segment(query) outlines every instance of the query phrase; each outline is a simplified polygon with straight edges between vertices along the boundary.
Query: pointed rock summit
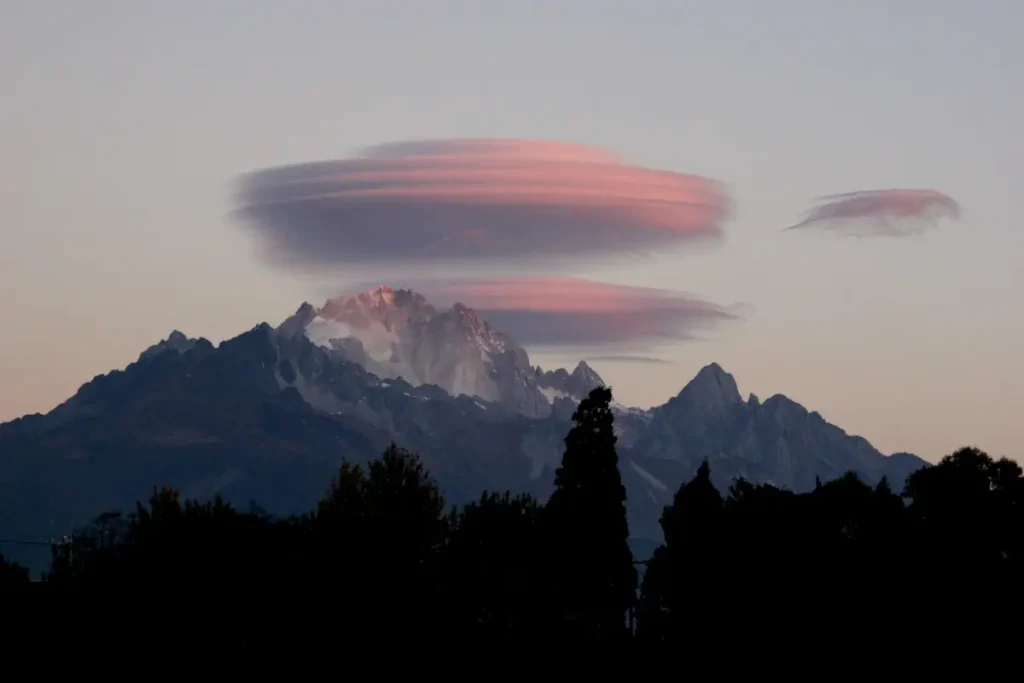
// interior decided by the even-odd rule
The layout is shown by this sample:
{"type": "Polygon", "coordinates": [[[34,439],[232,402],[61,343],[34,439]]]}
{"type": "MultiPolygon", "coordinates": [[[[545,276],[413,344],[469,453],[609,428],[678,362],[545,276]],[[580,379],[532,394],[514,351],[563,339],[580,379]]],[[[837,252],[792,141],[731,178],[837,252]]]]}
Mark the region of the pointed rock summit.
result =
{"type": "Polygon", "coordinates": [[[570,377],[571,381],[575,384],[583,395],[589,394],[593,389],[604,385],[603,379],[584,361],[580,361],[573,371],[570,377]]]}
{"type": "Polygon", "coordinates": [[[571,373],[561,368],[551,371],[545,371],[539,367],[534,368],[534,374],[538,383],[549,400],[572,399],[579,401],[586,397],[594,388],[605,385],[603,379],[585,361],[580,361],[571,373]]]}
{"type": "Polygon", "coordinates": [[[734,377],[714,362],[701,369],[679,394],[679,398],[691,404],[701,405],[708,408],[715,407],[722,407],[743,402],[734,377]]]}
{"type": "Polygon", "coordinates": [[[310,324],[318,315],[318,311],[313,305],[308,302],[303,302],[293,315],[286,319],[278,328],[278,332],[285,337],[290,338],[303,333],[310,324]]]}
{"type": "Polygon", "coordinates": [[[300,318],[311,319],[317,315],[317,310],[310,302],[303,302],[294,314],[300,318]]]}
{"type": "Polygon", "coordinates": [[[178,330],[173,330],[166,339],[159,342],[151,346],[142,353],[139,357],[151,357],[168,350],[173,351],[179,354],[183,354],[192,349],[196,344],[198,340],[188,338],[185,334],[178,330]]]}

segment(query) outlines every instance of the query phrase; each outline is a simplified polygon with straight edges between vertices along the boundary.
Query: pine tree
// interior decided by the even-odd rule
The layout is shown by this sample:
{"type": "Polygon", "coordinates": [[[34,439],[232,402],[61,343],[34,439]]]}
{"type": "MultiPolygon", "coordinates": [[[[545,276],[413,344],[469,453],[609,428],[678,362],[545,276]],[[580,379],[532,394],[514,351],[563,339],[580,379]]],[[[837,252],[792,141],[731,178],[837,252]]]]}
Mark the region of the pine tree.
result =
{"type": "Polygon", "coordinates": [[[618,468],[610,389],[598,386],[582,401],[573,416],[574,425],[564,440],[566,445],[561,466],[556,472],[555,489],[546,508],[555,576],[552,599],[556,600],[571,632],[586,638],[618,637],[626,634],[627,611],[635,601],[637,576],[629,546],[625,504],[626,494],[618,468]]]}

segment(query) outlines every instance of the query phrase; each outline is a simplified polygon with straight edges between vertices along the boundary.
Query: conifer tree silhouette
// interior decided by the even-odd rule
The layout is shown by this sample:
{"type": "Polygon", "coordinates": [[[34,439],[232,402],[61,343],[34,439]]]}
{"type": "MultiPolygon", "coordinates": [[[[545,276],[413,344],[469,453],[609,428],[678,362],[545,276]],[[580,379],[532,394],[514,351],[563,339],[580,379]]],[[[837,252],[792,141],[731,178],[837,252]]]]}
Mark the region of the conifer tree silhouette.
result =
{"type": "Polygon", "coordinates": [[[625,504],[626,494],[619,472],[613,414],[610,407],[612,392],[608,387],[596,387],[579,405],[573,416],[574,425],[565,438],[566,445],[561,466],[556,472],[555,487],[546,508],[551,555],[554,562],[551,600],[559,606],[570,635],[586,638],[620,637],[626,635],[627,612],[636,599],[636,573],[631,552],[627,543],[628,533],[625,504]]]}

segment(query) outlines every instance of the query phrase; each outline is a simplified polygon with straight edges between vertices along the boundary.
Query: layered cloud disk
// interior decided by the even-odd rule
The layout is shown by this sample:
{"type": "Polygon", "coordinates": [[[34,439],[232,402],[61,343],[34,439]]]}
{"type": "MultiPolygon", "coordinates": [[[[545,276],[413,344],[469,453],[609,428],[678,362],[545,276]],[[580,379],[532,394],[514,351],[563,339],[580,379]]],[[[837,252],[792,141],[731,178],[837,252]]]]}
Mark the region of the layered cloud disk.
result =
{"type": "Polygon", "coordinates": [[[511,277],[507,278],[422,281],[402,284],[422,293],[435,304],[443,306],[461,303],[472,308],[499,330],[509,333],[523,345],[613,346],[619,344],[654,343],[693,338],[701,331],[739,317],[734,311],[674,291],[601,283],[583,279],[560,277],[511,277]]]}
{"type": "Polygon", "coordinates": [[[731,204],[719,183],[696,176],[629,166],[605,150],[556,142],[487,139],[408,142],[380,145],[353,159],[313,163],[262,170],[243,177],[238,194],[238,213],[262,240],[266,255],[275,263],[299,267],[395,262],[451,261],[490,258],[518,261],[526,257],[576,256],[660,248],[699,238],[719,238],[731,204]]]}
{"type": "Polygon", "coordinates": [[[950,197],[934,190],[902,189],[887,189],[832,195],[819,198],[819,205],[812,209],[805,220],[786,229],[809,228],[826,228],[850,234],[902,236],[919,232],[934,226],[940,218],[959,218],[960,206],[950,197]]]}

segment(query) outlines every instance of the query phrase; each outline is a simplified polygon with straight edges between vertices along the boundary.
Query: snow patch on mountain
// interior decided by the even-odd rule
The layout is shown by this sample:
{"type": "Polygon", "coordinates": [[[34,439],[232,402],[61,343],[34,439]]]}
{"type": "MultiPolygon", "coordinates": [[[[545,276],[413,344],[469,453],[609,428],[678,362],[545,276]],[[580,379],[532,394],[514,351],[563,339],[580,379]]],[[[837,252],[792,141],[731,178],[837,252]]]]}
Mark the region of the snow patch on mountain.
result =
{"type": "Polygon", "coordinates": [[[634,461],[629,459],[629,463],[635,472],[643,479],[652,486],[661,491],[668,492],[669,490],[668,486],[658,479],[652,474],[643,468],[634,461]]]}
{"type": "Polygon", "coordinates": [[[305,329],[306,336],[314,343],[320,346],[331,347],[330,343],[332,339],[342,339],[357,336],[354,329],[348,324],[335,320],[328,320],[317,314],[309,323],[305,329]]]}
{"type": "Polygon", "coordinates": [[[543,386],[539,388],[541,392],[549,402],[553,404],[556,398],[570,398],[569,393],[550,387],[545,387],[543,386]]]}

